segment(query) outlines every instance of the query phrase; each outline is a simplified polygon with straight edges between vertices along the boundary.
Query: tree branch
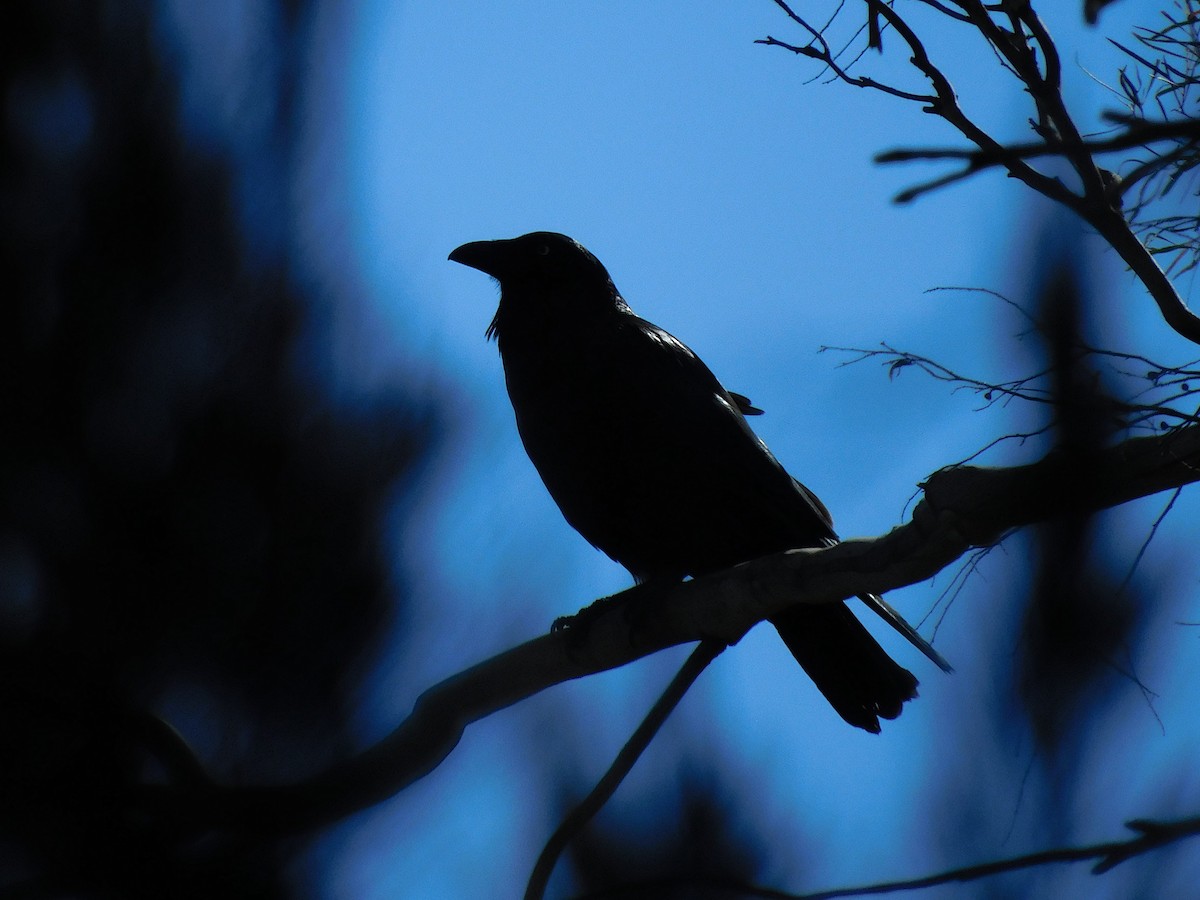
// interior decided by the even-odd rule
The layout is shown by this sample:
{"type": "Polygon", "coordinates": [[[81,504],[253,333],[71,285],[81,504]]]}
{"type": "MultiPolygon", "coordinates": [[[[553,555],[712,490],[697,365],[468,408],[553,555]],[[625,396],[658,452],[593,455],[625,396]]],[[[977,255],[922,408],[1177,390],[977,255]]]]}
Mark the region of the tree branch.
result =
{"type": "MultiPolygon", "coordinates": [[[[890,163],[920,160],[955,159],[971,163],[978,169],[1004,165],[1008,157],[1024,159],[1049,156],[1062,156],[1063,148],[1047,144],[1044,140],[1004,145],[1002,156],[993,156],[978,147],[938,148],[902,148],[877,154],[873,160],[878,163],[890,163]]],[[[1200,141],[1200,120],[1184,119],[1154,123],[1135,120],[1115,134],[1104,138],[1081,140],[1081,146],[1092,154],[1096,154],[1125,151],[1161,141],[1200,141]]]]}
{"type": "MultiPolygon", "coordinates": [[[[1137,834],[1127,839],[1077,847],[1064,847],[1040,851],[1011,858],[957,868],[931,875],[916,878],[797,894],[741,883],[720,883],[734,896],[770,898],[774,900],[834,900],[838,898],[881,895],[978,880],[995,875],[1052,864],[1077,862],[1094,859],[1093,874],[1101,874],[1131,858],[1200,834],[1200,817],[1162,822],[1139,819],[1127,822],[1126,827],[1137,834]]],[[[693,882],[686,879],[663,879],[657,882],[632,885],[627,887],[665,892],[696,884],[710,888],[714,886],[714,881],[693,882]]]]}
{"type": "Polygon", "coordinates": [[[281,786],[211,787],[197,776],[185,784],[145,786],[137,798],[143,807],[184,827],[281,832],[310,829],[383,801],[432,771],[453,750],[467,725],[561,682],[615,668],[671,646],[703,640],[734,644],[754,625],[794,603],[831,603],[868,592],[881,593],[926,580],[973,548],[993,545],[1012,530],[1066,513],[1091,513],[1200,480],[1200,426],[1186,426],[1148,437],[1131,438],[1098,453],[1085,490],[1078,490],[1078,465],[1053,452],[1034,464],[1009,468],[959,467],[938,471],[929,478],[911,520],[879,538],[849,540],[828,549],[797,549],[751,561],[728,570],[668,588],[635,587],[593,607],[585,627],[548,634],[487,660],[438,684],[419,696],[411,715],[380,743],[304,782],[281,786]],[[640,610],[631,621],[630,606],[640,610]]]}
{"type": "MultiPolygon", "coordinates": [[[[811,44],[800,48],[771,38],[758,42],[781,46],[825,63],[839,79],[851,85],[874,88],[922,104],[924,111],[946,120],[978,149],[966,151],[924,150],[923,158],[962,158],[962,168],[902,192],[896,201],[906,203],[925,193],[965,179],[989,167],[998,166],[1034,190],[1074,211],[1112,246],[1154,299],[1165,322],[1185,339],[1200,345],[1200,316],[1192,312],[1121,210],[1121,183],[1096,166],[1095,153],[1118,149],[1129,137],[1114,139],[1111,144],[1085,140],[1066,106],[1061,90],[1061,63],[1057,48],[1028,0],[1002,0],[991,4],[975,0],[954,0],[961,15],[939,3],[926,3],[952,18],[972,24],[1007,68],[1022,82],[1036,109],[1036,120],[1031,122],[1039,143],[1004,146],[970,118],[960,106],[948,77],[931,59],[921,39],[894,7],[880,0],[863,0],[869,16],[881,18],[909,46],[909,62],[934,88],[930,97],[891,87],[862,76],[854,76],[834,63],[822,31],[812,27],[780,0],[774,0],[792,20],[810,34],[811,44]],[[1027,160],[1045,156],[1058,157],[1069,163],[1079,180],[1081,190],[1072,190],[1060,179],[1035,169],[1027,160]]],[[[1191,140],[1186,118],[1157,125],[1145,124],[1140,133],[1146,142],[1166,139],[1191,140]]],[[[921,151],[904,150],[884,155],[883,161],[922,158],[921,151]]],[[[1144,178],[1154,167],[1135,173],[1144,178]]],[[[1127,134],[1137,131],[1130,124],[1127,134]]]]}

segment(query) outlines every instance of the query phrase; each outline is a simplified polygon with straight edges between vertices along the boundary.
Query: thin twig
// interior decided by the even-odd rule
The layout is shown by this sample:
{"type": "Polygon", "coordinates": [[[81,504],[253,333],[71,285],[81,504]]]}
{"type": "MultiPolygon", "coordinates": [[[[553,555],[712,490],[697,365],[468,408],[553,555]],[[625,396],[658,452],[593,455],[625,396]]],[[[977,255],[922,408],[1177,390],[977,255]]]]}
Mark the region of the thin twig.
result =
{"type": "Polygon", "coordinates": [[[1101,874],[1133,857],[1200,834],[1200,817],[1168,822],[1157,822],[1146,820],[1131,820],[1125,826],[1137,834],[1123,841],[1114,841],[1079,847],[1056,848],[971,866],[967,866],[920,878],[796,895],[797,900],[832,900],[845,897],[878,895],[929,887],[951,883],[972,881],[1002,873],[1021,870],[1049,864],[1077,862],[1094,859],[1093,874],[1101,874]]]}
{"type": "Polygon", "coordinates": [[[699,644],[617,756],[608,770],[584,800],[572,810],[546,843],[531,873],[525,894],[526,900],[541,900],[553,870],[564,849],[611,797],[658,732],[665,721],[701,673],[725,648],[725,643],[707,640],[699,644]]]}
{"type": "MultiPolygon", "coordinates": [[[[845,84],[872,88],[922,105],[924,111],[941,117],[975,146],[977,150],[904,150],[882,155],[884,162],[918,158],[960,158],[966,162],[960,169],[907,189],[896,197],[897,202],[908,202],[928,192],[964,180],[986,168],[999,167],[1034,190],[1074,211],[1110,244],[1151,295],[1165,323],[1189,341],[1200,344],[1200,317],[1189,309],[1170,278],[1156,260],[1155,254],[1196,249],[1194,233],[1181,245],[1170,243],[1151,252],[1122,210],[1124,193],[1166,167],[1175,177],[1199,164],[1188,151],[1174,151],[1163,164],[1151,163],[1134,170],[1127,186],[1096,165],[1096,154],[1117,149],[1127,141],[1190,140],[1179,133],[1190,130],[1185,117],[1160,124],[1127,122],[1125,134],[1103,141],[1085,139],[1070,114],[1061,93],[1062,66],[1057,47],[1029,2],[984,4],[981,0],[953,0],[954,11],[943,1],[924,4],[959,22],[966,16],[1005,66],[1021,80],[1037,111],[1033,127],[1040,140],[1034,144],[1003,145],[973,121],[960,106],[947,75],[931,59],[922,41],[893,6],[880,0],[863,0],[869,17],[882,20],[909,47],[909,63],[932,85],[933,95],[925,95],[850,73],[833,59],[824,36],[780,0],[774,0],[794,22],[808,32],[812,43],[803,47],[770,38],[763,41],[821,61],[845,84]],[[1078,178],[1082,191],[1073,190],[1061,181],[1034,168],[1028,160],[1045,156],[1066,159],[1078,178]],[[1003,25],[993,16],[1002,16],[1003,25]]],[[[1184,56],[1189,73],[1195,73],[1194,49],[1189,46],[1189,55],[1184,56]]]]}
{"type": "Polygon", "coordinates": [[[1114,841],[1078,847],[1056,848],[976,865],[966,866],[923,877],[798,894],[757,886],[690,878],[664,879],[628,885],[588,895],[587,900],[625,896],[642,896],[664,894],[671,888],[678,890],[690,887],[728,887],[732,896],[767,898],[774,900],[836,900],[840,898],[883,895],[960,882],[971,882],[1003,873],[1017,871],[1053,864],[1097,860],[1092,870],[1094,874],[1103,874],[1126,860],[1200,834],[1200,817],[1163,822],[1140,819],[1128,821],[1125,826],[1137,834],[1123,841],[1114,841]]]}

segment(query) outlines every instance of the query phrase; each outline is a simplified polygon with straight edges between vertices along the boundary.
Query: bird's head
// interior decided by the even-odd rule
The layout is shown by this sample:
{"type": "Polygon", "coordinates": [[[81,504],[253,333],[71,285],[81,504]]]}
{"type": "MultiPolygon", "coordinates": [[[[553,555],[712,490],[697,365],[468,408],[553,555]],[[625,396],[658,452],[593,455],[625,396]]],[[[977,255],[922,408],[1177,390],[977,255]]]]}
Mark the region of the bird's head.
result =
{"type": "Polygon", "coordinates": [[[501,289],[500,309],[488,330],[488,336],[493,337],[500,330],[502,314],[518,309],[528,315],[585,317],[589,311],[610,310],[622,302],[603,263],[578,242],[565,235],[553,232],[534,232],[511,239],[471,242],[458,247],[449,254],[449,260],[480,270],[496,279],[501,289]]]}

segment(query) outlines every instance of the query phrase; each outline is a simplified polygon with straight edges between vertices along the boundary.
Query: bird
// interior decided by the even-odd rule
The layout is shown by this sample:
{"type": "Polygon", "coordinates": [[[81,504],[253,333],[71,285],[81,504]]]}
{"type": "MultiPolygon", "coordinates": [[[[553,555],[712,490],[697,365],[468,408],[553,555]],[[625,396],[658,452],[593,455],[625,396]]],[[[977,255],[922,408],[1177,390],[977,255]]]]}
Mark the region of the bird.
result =
{"type": "MultiPolygon", "coordinates": [[[[634,313],[600,260],[573,238],[554,232],[534,232],[514,238],[468,242],[451,251],[449,260],[483,272],[499,283],[500,299],[485,336],[497,342],[516,425],[525,450],[566,521],[591,544],[625,567],[639,584],[672,584],[790,548],[829,547],[838,541],[829,511],[813,492],[791,476],[749,426],[747,418],[761,413],[746,396],[726,390],[695,352],[671,334],[634,313]]],[[[844,602],[796,605],[770,618],[789,651],[837,713],[850,725],[879,734],[880,718],[893,720],[917,693],[917,678],[890,658],[844,602]]],[[[861,599],[947,672],[947,662],[881,598],[870,593],[861,599]]]]}

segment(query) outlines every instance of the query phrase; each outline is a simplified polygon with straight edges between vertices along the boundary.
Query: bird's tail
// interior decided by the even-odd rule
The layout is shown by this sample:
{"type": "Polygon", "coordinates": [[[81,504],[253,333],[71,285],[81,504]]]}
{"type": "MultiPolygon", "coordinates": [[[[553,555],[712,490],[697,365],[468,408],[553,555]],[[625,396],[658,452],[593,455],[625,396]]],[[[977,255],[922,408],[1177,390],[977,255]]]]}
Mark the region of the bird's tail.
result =
{"type": "Polygon", "coordinates": [[[943,656],[927,641],[889,604],[881,596],[874,594],[862,594],[858,597],[886,622],[946,673],[953,673],[953,668],[943,656]]]}
{"type": "MultiPolygon", "coordinates": [[[[918,681],[910,672],[892,660],[843,602],[818,605],[798,605],[783,611],[771,619],[791,653],[837,712],[850,724],[874,733],[880,732],[879,718],[894,719],[899,715],[905,702],[917,696],[918,681]]],[[[935,655],[935,661],[944,666],[945,661],[935,655]]],[[[900,622],[904,622],[893,610],[892,615],[900,622]]]]}

